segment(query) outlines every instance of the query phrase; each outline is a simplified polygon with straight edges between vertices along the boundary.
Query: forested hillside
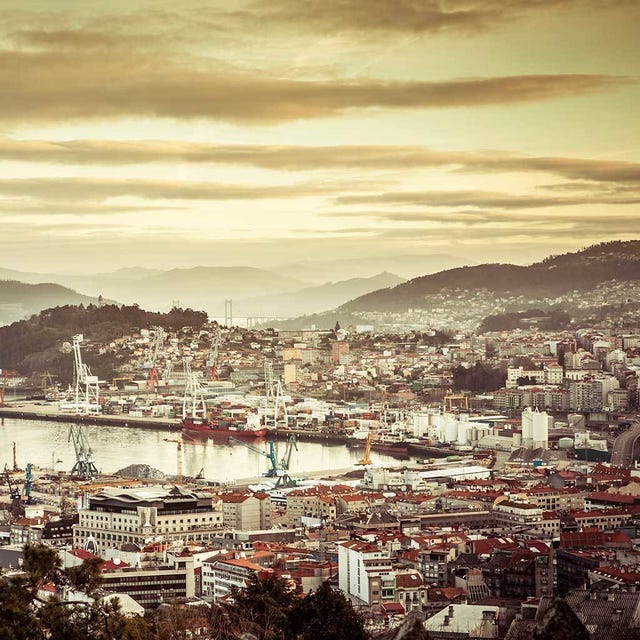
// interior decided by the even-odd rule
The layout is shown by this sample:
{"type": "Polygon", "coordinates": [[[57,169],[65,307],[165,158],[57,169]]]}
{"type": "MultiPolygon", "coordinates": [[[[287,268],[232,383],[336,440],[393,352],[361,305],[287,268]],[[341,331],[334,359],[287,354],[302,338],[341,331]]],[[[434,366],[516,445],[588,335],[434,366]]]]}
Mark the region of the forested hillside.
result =
{"type": "MultiPolygon", "coordinates": [[[[47,371],[58,376],[61,382],[68,382],[72,379],[73,359],[63,345],[70,342],[73,335],[81,333],[87,342],[107,343],[120,336],[130,333],[133,328],[160,326],[168,330],[177,330],[184,326],[198,327],[207,322],[207,313],[185,309],[175,309],[165,314],[144,311],[137,306],[104,305],[100,307],[92,305],[86,307],[69,305],[45,310],[27,320],[20,321],[0,328],[0,368],[13,369],[25,374],[47,371]]],[[[94,373],[102,378],[109,378],[125,354],[110,351],[100,354],[87,350],[84,357],[94,373]]]]}

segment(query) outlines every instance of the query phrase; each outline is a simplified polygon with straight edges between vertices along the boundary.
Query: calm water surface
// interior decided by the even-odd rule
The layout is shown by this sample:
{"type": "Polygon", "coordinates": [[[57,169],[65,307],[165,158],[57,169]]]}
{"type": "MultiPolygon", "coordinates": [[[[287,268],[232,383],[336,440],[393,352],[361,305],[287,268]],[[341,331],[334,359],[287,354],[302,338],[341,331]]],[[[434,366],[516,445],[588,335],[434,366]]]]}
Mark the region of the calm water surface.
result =
{"type": "MultiPolygon", "coordinates": [[[[93,450],[95,463],[100,472],[111,473],[131,464],[147,464],[167,474],[175,475],[177,468],[177,444],[162,440],[180,438],[179,433],[169,431],[138,429],[124,427],[85,425],[84,431],[93,450]]],[[[18,465],[24,469],[27,462],[50,469],[53,455],[56,470],[70,471],[75,461],[75,453],[72,443],[68,441],[69,423],[0,418],[0,470],[7,464],[12,467],[12,443],[16,441],[18,465]]],[[[223,482],[260,475],[271,467],[266,457],[242,445],[206,440],[183,444],[183,474],[194,476],[204,469],[205,479],[223,482]]],[[[350,449],[342,445],[326,445],[318,443],[298,442],[298,450],[292,453],[290,468],[291,474],[302,475],[306,472],[350,468],[362,457],[362,450],[350,449]]],[[[372,463],[397,462],[393,457],[371,452],[372,463]]],[[[257,440],[254,445],[266,451],[266,441],[257,440]]],[[[283,456],[286,442],[279,442],[279,455],[283,456]]]]}

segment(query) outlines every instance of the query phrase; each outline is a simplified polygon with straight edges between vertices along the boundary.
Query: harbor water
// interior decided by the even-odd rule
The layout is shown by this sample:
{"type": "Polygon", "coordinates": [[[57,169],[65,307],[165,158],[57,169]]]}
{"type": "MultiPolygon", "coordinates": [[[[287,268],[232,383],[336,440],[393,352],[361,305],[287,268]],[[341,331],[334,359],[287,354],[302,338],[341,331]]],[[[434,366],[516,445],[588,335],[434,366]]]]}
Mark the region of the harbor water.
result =
{"type": "MultiPolygon", "coordinates": [[[[177,474],[177,444],[164,439],[176,440],[180,438],[180,432],[157,429],[144,429],[115,426],[85,425],[83,429],[92,449],[95,464],[99,471],[108,474],[133,464],[146,464],[169,475],[177,474]]],[[[0,418],[0,470],[6,464],[11,468],[13,464],[13,442],[16,443],[17,464],[22,468],[29,462],[43,469],[53,468],[57,471],[70,471],[75,462],[75,450],[68,438],[70,423],[60,422],[0,418]]],[[[192,442],[185,439],[182,446],[184,476],[196,476],[202,469],[205,479],[225,483],[239,479],[258,476],[269,470],[270,463],[267,457],[241,444],[209,439],[192,442]]],[[[345,446],[310,442],[297,442],[298,450],[293,450],[290,462],[290,472],[293,476],[304,477],[305,473],[343,469],[353,466],[362,456],[362,449],[351,449],[345,446]]],[[[371,456],[373,464],[389,463],[397,466],[397,459],[372,451],[371,456]]],[[[267,442],[262,439],[250,443],[255,447],[267,452],[267,442]]],[[[285,454],[286,442],[278,442],[279,457],[285,454]]]]}

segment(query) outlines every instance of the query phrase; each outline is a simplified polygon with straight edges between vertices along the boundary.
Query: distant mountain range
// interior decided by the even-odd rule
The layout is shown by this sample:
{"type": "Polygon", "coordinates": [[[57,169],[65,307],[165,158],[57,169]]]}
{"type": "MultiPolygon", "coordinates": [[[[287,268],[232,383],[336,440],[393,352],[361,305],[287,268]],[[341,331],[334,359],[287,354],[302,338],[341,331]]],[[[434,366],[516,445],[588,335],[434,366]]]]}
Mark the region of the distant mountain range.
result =
{"type": "Polygon", "coordinates": [[[297,316],[319,312],[330,308],[334,308],[342,303],[372,291],[398,285],[405,280],[386,271],[369,278],[357,278],[336,282],[328,282],[322,285],[303,288],[298,291],[288,293],[265,295],[257,297],[234,301],[234,313],[239,316],[268,317],[266,316],[283,317],[297,316]]]}
{"type": "MultiPolygon", "coordinates": [[[[0,267],[0,278],[29,284],[54,283],[73,290],[74,294],[88,296],[94,299],[99,295],[126,304],[136,304],[145,309],[167,312],[176,302],[180,307],[206,311],[212,317],[224,316],[224,299],[233,299],[233,317],[293,316],[312,313],[336,307],[371,291],[397,285],[404,281],[403,274],[427,273],[453,265],[465,264],[466,260],[442,254],[423,256],[415,255],[319,261],[308,261],[281,265],[268,269],[242,266],[226,267],[201,266],[166,270],[132,267],[123,268],[112,272],[81,275],[25,272],[0,267]],[[389,266],[397,267],[398,271],[390,272],[389,266]]],[[[15,300],[13,310],[9,317],[15,318],[20,311],[15,300]]],[[[29,304],[29,312],[41,310],[46,307],[29,304]]],[[[0,306],[5,302],[0,296],[0,306]]]]}
{"type": "Polygon", "coordinates": [[[614,280],[627,281],[640,279],[640,241],[616,241],[596,245],[578,252],[554,256],[528,266],[520,266],[509,264],[489,264],[451,269],[442,272],[413,279],[392,288],[371,292],[341,306],[338,310],[348,313],[365,312],[405,311],[410,308],[420,307],[424,296],[441,292],[470,291],[484,289],[497,294],[527,295],[533,297],[546,297],[559,296],[575,290],[591,289],[599,283],[614,280]]]}
{"type": "MultiPolygon", "coordinates": [[[[83,295],[65,287],[53,283],[31,284],[8,280],[0,280],[0,324],[8,324],[37,313],[44,309],[59,306],[98,303],[97,298],[83,295]]],[[[0,277],[4,275],[0,271],[0,277]]]]}
{"type": "Polygon", "coordinates": [[[383,255],[360,258],[329,259],[325,261],[302,261],[269,267],[270,271],[284,275],[295,273],[297,277],[318,284],[328,280],[335,281],[358,278],[369,278],[382,271],[396,274],[402,278],[406,279],[442,271],[448,269],[476,264],[473,260],[447,254],[402,255],[388,256],[383,255]]]}

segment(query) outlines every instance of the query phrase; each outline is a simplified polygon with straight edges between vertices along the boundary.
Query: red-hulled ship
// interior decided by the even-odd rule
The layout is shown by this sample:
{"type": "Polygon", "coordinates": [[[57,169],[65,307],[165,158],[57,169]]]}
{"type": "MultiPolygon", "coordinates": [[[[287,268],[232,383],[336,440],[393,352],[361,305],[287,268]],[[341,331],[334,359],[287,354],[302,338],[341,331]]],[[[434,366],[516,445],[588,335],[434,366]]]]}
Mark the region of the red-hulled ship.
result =
{"type": "Polygon", "coordinates": [[[192,373],[189,366],[187,366],[188,377],[183,401],[182,426],[185,431],[196,432],[202,435],[224,437],[232,436],[236,438],[252,439],[262,437],[268,433],[265,426],[261,424],[261,420],[259,415],[252,413],[247,414],[244,419],[227,419],[219,415],[209,415],[200,383],[196,375],[192,373]]]}
{"type": "Polygon", "coordinates": [[[204,419],[200,417],[185,416],[182,421],[182,425],[184,430],[215,437],[227,437],[232,436],[236,438],[251,439],[263,437],[267,434],[267,428],[260,424],[259,416],[250,413],[245,424],[239,424],[234,421],[230,421],[217,419],[204,419]]]}

